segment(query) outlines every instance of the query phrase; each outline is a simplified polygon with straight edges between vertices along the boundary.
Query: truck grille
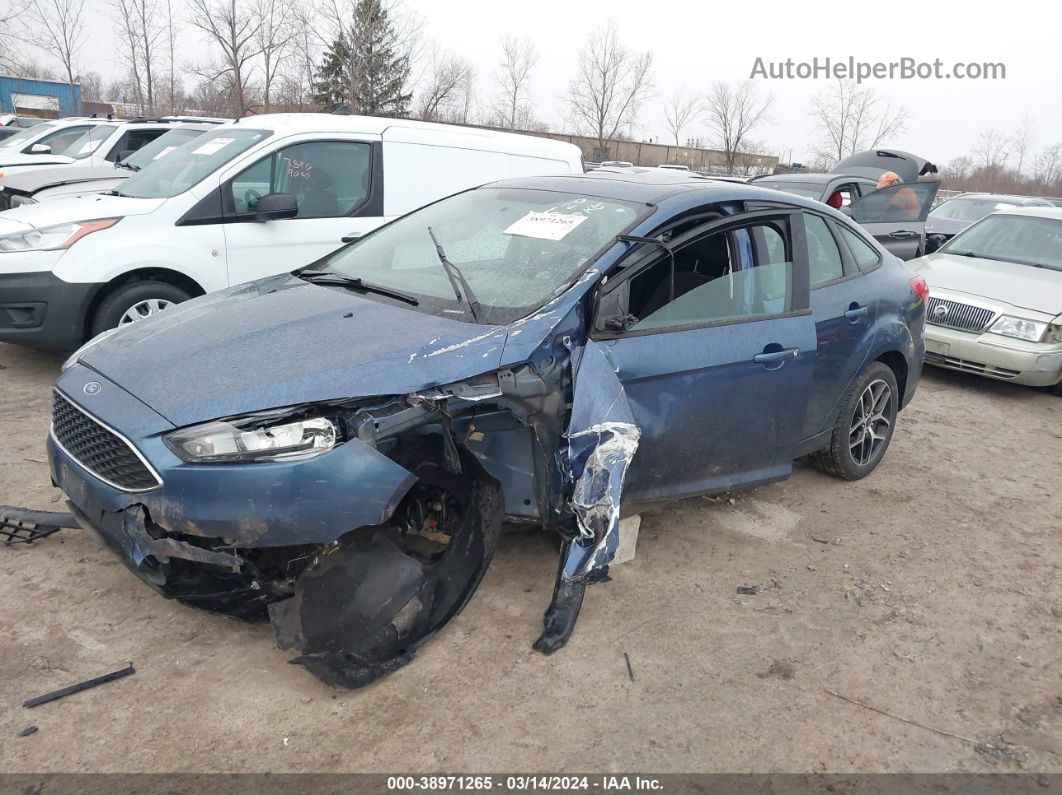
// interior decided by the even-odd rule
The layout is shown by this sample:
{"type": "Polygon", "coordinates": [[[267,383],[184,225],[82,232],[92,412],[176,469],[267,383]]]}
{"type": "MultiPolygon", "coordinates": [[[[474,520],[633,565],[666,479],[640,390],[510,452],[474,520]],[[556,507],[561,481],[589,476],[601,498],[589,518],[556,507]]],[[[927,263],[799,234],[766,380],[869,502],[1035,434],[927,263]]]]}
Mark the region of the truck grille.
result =
{"type": "Polygon", "coordinates": [[[108,484],[126,491],[143,491],[161,486],[161,481],[145,463],[129,443],[81,410],[56,391],[53,400],[52,434],[61,447],[84,468],[108,484]]]}
{"type": "Polygon", "coordinates": [[[930,296],[927,317],[929,323],[958,330],[973,332],[982,332],[995,315],[992,310],[930,296]]]}

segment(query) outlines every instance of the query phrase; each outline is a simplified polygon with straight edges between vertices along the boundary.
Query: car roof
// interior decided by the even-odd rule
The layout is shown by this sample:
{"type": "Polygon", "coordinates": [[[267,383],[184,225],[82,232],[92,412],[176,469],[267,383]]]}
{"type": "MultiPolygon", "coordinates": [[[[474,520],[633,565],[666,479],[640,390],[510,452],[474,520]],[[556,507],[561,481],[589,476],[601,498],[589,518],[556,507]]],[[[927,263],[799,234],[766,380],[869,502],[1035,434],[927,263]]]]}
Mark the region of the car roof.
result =
{"type": "Polygon", "coordinates": [[[951,198],[953,199],[962,198],[970,198],[994,200],[1000,201],[1001,200],[1009,201],[1024,205],[1028,204],[1032,206],[1043,206],[1050,203],[1047,199],[1036,197],[1006,194],[967,192],[951,198]],[[1045,204],[1036,204],[1041,202],[1045,204]]]}
{"type": "Polygon", "coordinates": [[[440,137],[461,138],[476,141],[482,149],[507,152],[512,151],[539,153],[565,159],[581,159],[577,147],[570,143],[548,138],[503,132],[483,128],[392,118],[326,113],[278,113],[254,115],[230,122],[222,127],[235,126],[270,130],[277,135],[307,132],[335,132],[358,133],[386,136],[394,140],[408,140],[412,142],[423,142],[425,137],[436,135],[440,137]]]}
{"type": "Polygon", "coordinates": [[[674,170],[649,168],[639,171],[632,169],[598,169],[587,174],[544,177],[529,177],[509,179],[491,183],[489,187],[503,187],[533,189],[585,194],[601,198],[655,204],[682,194],[699,194],[697,198],[705,204],[723,201],[747,200],[774,201],[821,211],[825,205],[814,200],[758,186],[754,183],[736,183],[674,170]]]}
{"type": "Polygon", "coordinates": [[[1005,210],[997,211],[997,214],[1018,215],[1051,219],[1062,220],[1062,207],[1057,206],[1022,206],[1009,208],[1005,210]]]}
{"type": "Polygon", "coordinates": [[[818,184],[825,184],[833,181],[848,180],[852,179],[873,182],[869,177],[854,175],[848,175],[836,173],[805,173],[795,172],[786,174],[766,175],[753,178],[750,182],[768,181],[813,183],[818,184]]]}

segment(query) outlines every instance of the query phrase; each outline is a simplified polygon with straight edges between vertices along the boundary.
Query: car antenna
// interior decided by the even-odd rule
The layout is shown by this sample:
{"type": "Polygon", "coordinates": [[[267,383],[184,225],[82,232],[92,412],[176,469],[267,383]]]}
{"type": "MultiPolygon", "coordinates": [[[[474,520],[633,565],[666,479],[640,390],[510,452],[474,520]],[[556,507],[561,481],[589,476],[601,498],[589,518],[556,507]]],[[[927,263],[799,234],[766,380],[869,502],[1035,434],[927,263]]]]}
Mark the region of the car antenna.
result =
{"type": "Polygon", "coordinates": [[[478,310],[480,306],[471,287],[461,272],[447,257],[444,250],[429,224],[427,230],[435,247],[438,257],[446,272],[456,297],[459,301],[463,299],[467,304],[474,320],[479,323],[478,310]],[[458,288],[458,280],[460,281],[461,289],[458,288]]]}

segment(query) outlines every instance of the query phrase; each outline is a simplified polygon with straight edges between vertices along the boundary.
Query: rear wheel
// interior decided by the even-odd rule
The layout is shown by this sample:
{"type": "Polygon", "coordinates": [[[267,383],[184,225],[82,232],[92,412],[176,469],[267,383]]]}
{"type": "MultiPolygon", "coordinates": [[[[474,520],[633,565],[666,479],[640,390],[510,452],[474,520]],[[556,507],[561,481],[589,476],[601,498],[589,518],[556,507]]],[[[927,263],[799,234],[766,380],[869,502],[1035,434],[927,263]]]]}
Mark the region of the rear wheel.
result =
{"type": "Polygon", "coordinates": [[[834,426],[829,447],[812,455],[812,460],[821,470],[846,480],[857,480],[871,473],[881,461],[891,441],[898,407],[899,393],[894,373],[888,366],[880,362],[873,362],[857,378],[843,401],[834,426]]]}
{"type": "Polygon", "coordinates": [[[93,336],[123,324],[132,323],[159,313],[192,297],[184,290],[170,283],[152,279],[148,279],[120,286],[103,299],[93,318],[91,330],[93,336]]]}

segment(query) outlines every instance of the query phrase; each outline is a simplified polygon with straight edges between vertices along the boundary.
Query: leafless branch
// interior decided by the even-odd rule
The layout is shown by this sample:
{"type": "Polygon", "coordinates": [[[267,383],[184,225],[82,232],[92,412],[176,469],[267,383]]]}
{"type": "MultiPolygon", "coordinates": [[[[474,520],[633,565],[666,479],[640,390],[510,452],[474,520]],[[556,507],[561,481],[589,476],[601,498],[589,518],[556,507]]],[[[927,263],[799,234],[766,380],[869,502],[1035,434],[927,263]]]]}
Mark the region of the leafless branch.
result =
{"type": "Polygon", "coordinates": [[[773,96],[760,97],[756,84],[751,81],[743,81],[732,85],[724,82],[715,82],[705,102],[705,114],[708,127],[718,147],[724,151],[727,171],[734,171],[737,153],[745,151],[746,138],[752,131],[766,121],[773,102],[773,96]]]}

